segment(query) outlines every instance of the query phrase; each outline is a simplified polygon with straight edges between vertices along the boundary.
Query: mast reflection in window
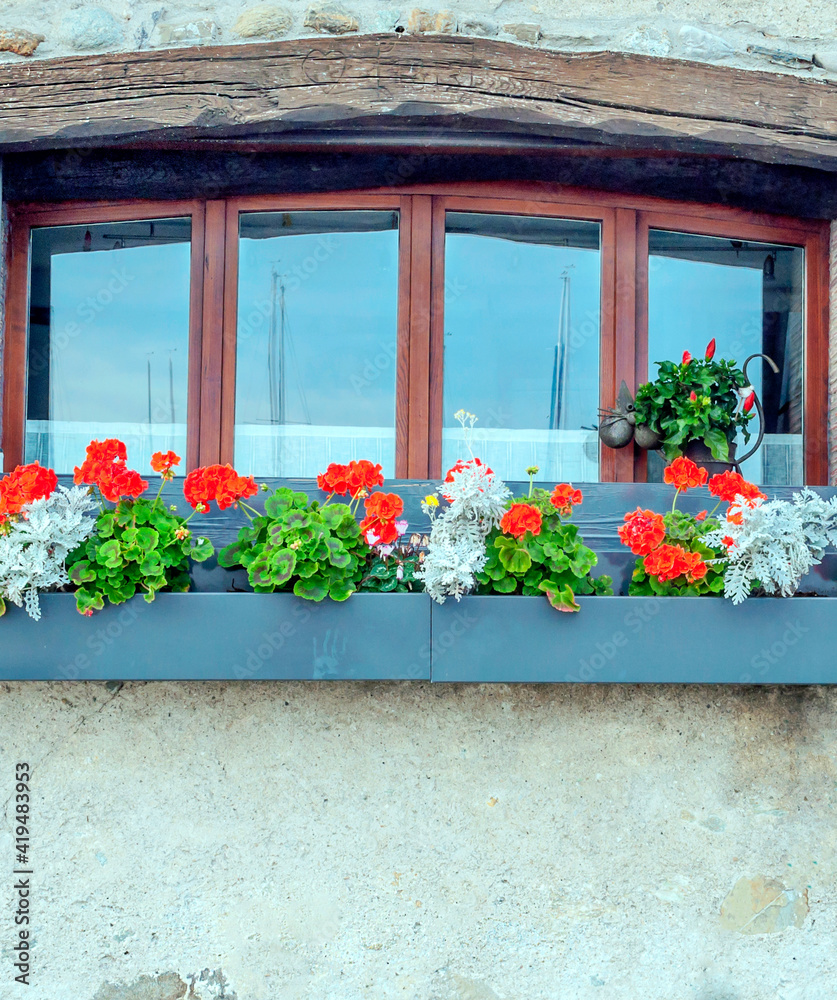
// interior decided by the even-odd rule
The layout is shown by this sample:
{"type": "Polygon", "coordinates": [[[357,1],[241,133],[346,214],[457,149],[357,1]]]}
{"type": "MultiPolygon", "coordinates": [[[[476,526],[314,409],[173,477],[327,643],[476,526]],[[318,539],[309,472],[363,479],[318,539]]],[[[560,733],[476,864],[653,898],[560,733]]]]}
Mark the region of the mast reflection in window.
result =
{"type": "Polygon", "coordinates": [[[146,475],[152,452],[172,449],[186,459],[191,220],[183,218],[37,228],[32,231],[25,458],[68,474],[82,461],[89,440],[117,437],[127,444],[130,465],[146,475]]]}
{"type": "Polygon", "coordinates": [[[474,435],[474,452],[505,480],[524,480],[526,467],[537,466],[541,480],[579,482],[599,480],[598,443],[600,296],[600,225],[589,221],[463,213],[447,213],[445,292],[443,471],[464,455],[461,433],[452,415],[461,407],[479,416],[474,435]]]}
{"type": "Polygon", "coordinates": [[[244,214],[240,223],[236,393],[235,466],[239,472],[260,476],[313,477],[330,463],[365,458],[382,464],[385,477],[395,475],[395,411],[398,271],[398,213],[383,211],[305,211],[244,214]]]}
{"type": "MultiPolygon", "coordinates": [[[[742,473],[750,480],[767,486],[804,483],[803,415],[804,411],[804,301],[805,251],[798,247],[695,235],[652,229],[649,234],[649,325],[648,338],[649,376],[656,376],[656,362],[666,360],[679,361],[685,349],[698,357],[712,338],[716,338],[716,358],[734,359],[741,366],[749,355],[763,353],[773,358],[781,370],[777,376],[758,358],[748,366],[748,375],[762,402],[766,421],[766,435],[760,450],[742,466],[742,473]]],[[[661,482],[663,463],[655,452],[649,456],[648,480],[661,482]]],[[[742,435],[737,436],[739,454],[745,453],[754,442],[745,446],[742,435]]],[[[757,417],[752,426],[757,432],[757,417]]]]}

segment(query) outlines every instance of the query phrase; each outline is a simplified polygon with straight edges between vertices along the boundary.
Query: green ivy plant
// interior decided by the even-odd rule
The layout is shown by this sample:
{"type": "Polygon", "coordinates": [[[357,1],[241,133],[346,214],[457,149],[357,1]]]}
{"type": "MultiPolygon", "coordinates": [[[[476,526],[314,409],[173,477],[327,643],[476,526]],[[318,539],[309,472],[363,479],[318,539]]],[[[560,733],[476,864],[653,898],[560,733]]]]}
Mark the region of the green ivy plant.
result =
{"type": "MultiPolygon", "coordinates": [[[[577,527],[564,521],[550,494],[545,490],[531,488],[531,476],[535,473],[530,470],[530,491],[525,504],[539,511],[541,516],[540,530],[536,534],[529,530],[519,538],[504,532],[502,525],[489,533],[486,540],[486,562],[482,571],[475,574],[479,593],[521,594],[525,596],[545,595],[553,607],[560,611],[575,612],[581,609],[574,598],[578,595],[612,595],[612,579],[607,576],[593,577],[591,572],[597,562],[597,555],[585,545],[577,527]]],[[[514,500],[509,503],[509,509],[521,502],[514,500]]],[[[563,507],[565,515],[571,508],[563,507]]]]}
{"type": "Polygon", "coordinates": [[[749,440],[748,424],[753,415],[743,408],[740,390],[747,386],[746,377],[734,361],[713,360],[714,344],[712,340],[703,359],[693,359],[686,353],[681,364],[667,361],[657,363],[658,375],[656,379],[640,386],[636,392],[635,407],[636,426],[645,425],[660,438],[660,446],[669,461],[681,454],[690,442],[700,440],[709,448],[715,461],[729,462],[729,445],[738,430],[742,431],[745,442],[749,440]]]}
{"type": "Polygon", "coordinates": [[[103,509],[97,516],[93,533],[86,542],[69,555],[67,564],[71,583],[76,586],[77,610],[87,615],[103,608],[105,599],[114,604],[119,604],[142,592],[146,601],[152,602],[159,590],[186,592],[190,587],[189,561],[202,562],[213,554],[213,546],[207,538],[194,538],[184,519],[176,513],[176,508],[167,508],[158,498],[153,501],[143,498],[119,500],[114,509],[103,509]]]}
{"type": "Polygon", "coordinates": [[[265,500],[265,514],[256,514],[240,531],[236,542],[222,549],[218,556],[219,565],[229,568],[243,565],[255,593],[292,592],[299,597],[319,602],[326,597],[343,602],[357,590],[362,578],[369,549],[350,506],[342,503],[321,503],[309,500],[306,494],[280,486],[265,500]]]}

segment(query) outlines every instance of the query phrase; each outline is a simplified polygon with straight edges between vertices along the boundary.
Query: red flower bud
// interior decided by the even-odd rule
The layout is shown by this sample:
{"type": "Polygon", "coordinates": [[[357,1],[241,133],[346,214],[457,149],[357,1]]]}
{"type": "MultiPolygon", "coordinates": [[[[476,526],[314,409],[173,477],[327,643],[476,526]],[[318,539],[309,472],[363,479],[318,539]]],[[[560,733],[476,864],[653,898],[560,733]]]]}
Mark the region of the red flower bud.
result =
{"type": "Polygon", "coordinates": [[[714,356],[716,348],[716,341],[714,337],[707,346],[705,354],[705,360],[711,360],[714,356]]]}
{"type": "Polygon", "coordinates": [[[682,361],[682,365],[687,365],[692,360],[692,356],[688,351],[684,351],[682,361]]]}
{"type": "Polygon", "coordinates": [[[695,401],[697,400],[696,391],[692,390],[689,397],[691,401],[695,401]]]}
{"type": "Polygon", "coordinates": [[[755,401],[755,391],[753,390],[747,397],[744,403],[743,408],[743,412],[748,413],[753,408],[755,401]]]}

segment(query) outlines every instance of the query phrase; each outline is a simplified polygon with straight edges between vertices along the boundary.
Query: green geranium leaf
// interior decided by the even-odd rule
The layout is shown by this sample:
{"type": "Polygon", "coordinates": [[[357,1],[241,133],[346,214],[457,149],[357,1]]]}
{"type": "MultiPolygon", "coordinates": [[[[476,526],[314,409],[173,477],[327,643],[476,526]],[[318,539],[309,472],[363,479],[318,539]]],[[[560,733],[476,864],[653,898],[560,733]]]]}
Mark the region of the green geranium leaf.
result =
{"type": "Polygon", "coordinates": [[[294,551],[287,549],[282,549],[272,554],[269,561],[270,565],[270,576],[272,581],[277,587],[281,587],[290,581],[297,563],[296,555],[294,551]]]}
{"type": "Polygon", "coordinates": [[[575,600],[575,595],[571,587],[568,585],[559,590],[550,589],[548,583],[545,583],[540,586],[545,592],[550,605],[557,610],[564,612],[576,612],[580,611],[580,607],[575,600]]]}
{"type": "Polygon", "coordinates": [[[218,556],[218,564],[225,568],[230,568],[241,565],[241,556],[246,547],[239,541],[226,546],[219,551],[218,556]]]}
{"type": "Polygon", "coordinates": [[[355,585],[351,582],[342,582],[340,583],[333,583],[329,585],[328,591],[328,595],[332,600],[340,602],[349,598],[355,591],[355,585]]]}
{"type": "Polygon", "coordinates": [[[296,582],[293,588],[293,593],[297,596],[307,600],[311,600],[317,602],[321,601],[329,594],[329,588],[320,577],[314,577],[310,579],[301,579],[296,582]]]}
{"type": "Polygon", "coordinates": [[[97,555],[97,560],[100,564],[110,568],[116,568],[122,565],[123,561],[120,543],[115,539],[111,539],[100,546],[97,555]]]}
{"type": "Polygon", "coordinates": [[[189,551],[189,555],[192,560],[198,563],[205,561],[213,555],[214,551],[214,547],[208,538],[199,537],[189,551]]]}
{"type": "Polygon", "coordinates": [[[70,581],[77,586],[94,581],[97,575],[95,570],[88,560],[81,560],[73,565],[69,572],[70,581]]]}

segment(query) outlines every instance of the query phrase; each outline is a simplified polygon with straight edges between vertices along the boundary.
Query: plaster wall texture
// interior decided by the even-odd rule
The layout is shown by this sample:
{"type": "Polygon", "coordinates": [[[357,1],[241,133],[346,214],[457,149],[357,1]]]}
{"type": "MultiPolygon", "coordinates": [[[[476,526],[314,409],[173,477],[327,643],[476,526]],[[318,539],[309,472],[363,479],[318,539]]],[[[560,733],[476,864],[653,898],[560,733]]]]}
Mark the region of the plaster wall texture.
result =
{"type": "Polygon", "coordinates": [[[0,995],[35,1000],[395,1000],[804,1000],[829,1000],[837,982],[837,821],[837,693],[830,689],[601,686],[432,686],[423,683],[47,684],[0,684],[0,786],[8,815],[16,762],[32,765],[32,978],[28,989],[12,982],[12,844],[6,821],[0,834],[3,893],[0,995]]]}
{"type": "Polygon", "coordinates": [[[248,42],[280,37],[314,37],[331,34],[385,32],[453,33],[502,39],[569,51],[624,51],[770,69],[819,77],[837,74],[837,8],[831,0],[626,0],[618,5],[609,0],[579,0],[569,8],[556,0],[456,0],[440,5],[382,0],[201,0],[165,4],[158,0],[62,0],[0,0],[0,60],[16,61],[90,52],[110,52],[187,45],[248,42]]]}

